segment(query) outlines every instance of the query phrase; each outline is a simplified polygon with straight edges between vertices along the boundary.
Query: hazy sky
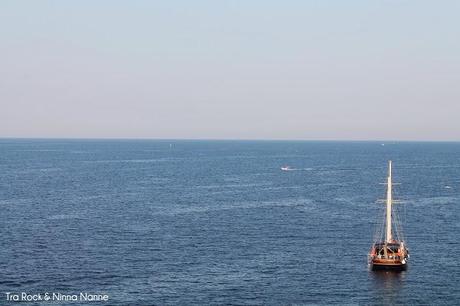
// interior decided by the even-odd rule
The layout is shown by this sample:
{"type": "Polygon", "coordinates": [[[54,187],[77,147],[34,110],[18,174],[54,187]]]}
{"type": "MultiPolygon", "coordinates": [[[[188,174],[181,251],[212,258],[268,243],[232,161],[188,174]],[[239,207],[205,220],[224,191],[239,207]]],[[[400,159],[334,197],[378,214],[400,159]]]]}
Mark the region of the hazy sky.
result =
{"type": "Polygon", "coordinates": [[[371,1],[326,1],[268,1],[190,1],[36,1],[0,0],[0,137],[88,137],[282,139],[335,139],[460,140],[460,1],[371,1]]]}

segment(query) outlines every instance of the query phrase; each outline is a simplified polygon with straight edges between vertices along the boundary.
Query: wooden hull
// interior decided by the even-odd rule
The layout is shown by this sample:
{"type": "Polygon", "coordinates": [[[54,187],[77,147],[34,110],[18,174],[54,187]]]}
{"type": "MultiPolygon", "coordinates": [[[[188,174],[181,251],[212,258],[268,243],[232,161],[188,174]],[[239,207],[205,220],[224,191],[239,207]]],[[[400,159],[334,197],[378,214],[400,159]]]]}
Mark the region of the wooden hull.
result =
{"type": "Polygon", "coordinates": [[[376,270],[385,270],[402,271],[407,269],[407,262],[403,263],[401,261],[385,260],[380,260],[376,259],[371,261],[371,269],[375,271],[376,270]]]}

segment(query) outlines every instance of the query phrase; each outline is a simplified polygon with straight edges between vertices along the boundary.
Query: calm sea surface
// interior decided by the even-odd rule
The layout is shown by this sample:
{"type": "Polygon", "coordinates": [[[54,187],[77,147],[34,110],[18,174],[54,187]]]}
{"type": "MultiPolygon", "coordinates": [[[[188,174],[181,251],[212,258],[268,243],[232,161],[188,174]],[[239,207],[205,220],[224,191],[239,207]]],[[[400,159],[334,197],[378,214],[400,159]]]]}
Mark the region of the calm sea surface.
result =
{"type": "Polygon", "coordinates": [[[336,142],[202,141],[20,140],[2,139],[0,143],[0,231],[2,244],[0,251],[0,305],[7,305],[6,292],[78,294],[82,292],[109,294],[109,305],[271,304],[275,305],[310,304],[406,305],[423,304],[460,304],[460,143],[406,143],[336,142]],[[406,201],[398,207],[411,253],[409,270],[401,273],[377,273],[369,271],[366,258],[383,206],[374,202],[384,196],[387,159],[393,159],[395,190],[395,197],[406,201]],[[294,171],[280,171],[283,165],[290,165],[294,171]]]}

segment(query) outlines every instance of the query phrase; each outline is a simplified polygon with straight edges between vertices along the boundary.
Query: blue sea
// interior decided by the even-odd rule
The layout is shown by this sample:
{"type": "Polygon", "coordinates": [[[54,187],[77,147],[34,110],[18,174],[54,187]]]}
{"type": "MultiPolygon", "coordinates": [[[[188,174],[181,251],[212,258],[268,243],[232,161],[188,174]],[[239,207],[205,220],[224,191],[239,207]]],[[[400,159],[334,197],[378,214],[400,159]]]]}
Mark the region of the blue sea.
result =
{"type": "MultiPolygon", "coordinates": [[[[393,305],[459,305],[460,299],[460,143],[370,142],[122,140],[61,140],[1,139],[0,144],[0,305],[18,304],[6,300],[6,292],[31,294],[58,293],[68,295],[84,293],[109,295],[109,301],[104,303],[53,302],[60,305],[393,305]],[[385,197],[387,161],[391,159],[393,164],[394,195],[403,202],[397,204],[411,256],[408,270],[400,273],[370,271],[366,261],[376,226],[381,222],[383,205],[375,201],[385,197]],[[294,170],[280,171],[286,164],[294,170]]],[[[27,304],[48,305],[52,303],[38,302],[27,304]]]]}

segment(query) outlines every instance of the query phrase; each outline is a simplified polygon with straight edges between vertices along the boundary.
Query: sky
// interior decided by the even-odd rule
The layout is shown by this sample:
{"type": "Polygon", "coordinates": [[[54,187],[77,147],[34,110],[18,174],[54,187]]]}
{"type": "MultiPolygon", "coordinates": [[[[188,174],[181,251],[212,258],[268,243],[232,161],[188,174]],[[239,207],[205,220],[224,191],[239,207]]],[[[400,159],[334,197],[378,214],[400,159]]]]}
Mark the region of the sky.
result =
{"type": "Polygon", "coordinates": [[[0,0],[0,137],[119,138],[204,139],[389,140],[415,140],[460,141],[460,1],[390,1],[356,0],[210,1],[94,1],[0,0]]]}

